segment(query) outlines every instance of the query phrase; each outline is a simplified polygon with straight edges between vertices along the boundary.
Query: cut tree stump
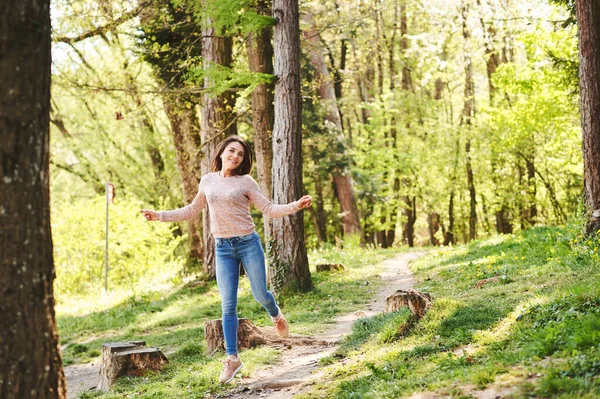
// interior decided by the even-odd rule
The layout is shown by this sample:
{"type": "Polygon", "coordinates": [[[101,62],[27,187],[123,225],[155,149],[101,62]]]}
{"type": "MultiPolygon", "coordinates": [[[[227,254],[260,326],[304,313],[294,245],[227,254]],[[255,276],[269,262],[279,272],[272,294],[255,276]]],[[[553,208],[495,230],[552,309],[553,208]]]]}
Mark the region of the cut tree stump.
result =
{"type": "Polygon", "coordinates": [[[408,306],[412,314],[419,319],[423,317],[425,313],[431,305],[432,301],[430,294],[417,291],[412,289],[407,291],[402,290],[398,290],[394,293],[386,298],[386,312],[391,312],[399,310],[403,307],[408,306]]]}
{"type": "Polygon", "coordinates": [[[142,375],[149,370],[160,370],[168,361],[164,354],[158,348],[152,347],[145,347],[146,343],[143,341],[135,341],[131,342],[118,342],[104,343],[102,346],[102,362],[100,372],[101,379],[97,389],[103,391],[108,391],[120,376],[138,376],[142,375]]]}
{"type": "Polygon", "coordinates": [[[342,264],[317,264],[316,266],[316,270],[317,272],[330,271],[345,271],[346,267],[342,264]]]}
{"type": "MultiPolygon", "coordinates": [[[[240,318],[238,324],[238,349],[247,349],[262,345],[282,345],[290,347],[294,344],[297,345],[328,345],[327,341],[318,340],[307,336],[291,335],[286,338],[282,338],[278,336],[273,327],[260,327],[255,325],[248,319],[244,318],[240,318]]],[[[204,326],[205,338],[209,352],[212,356],[217,350],[224,349],[224,339],[221,319],[206,321],[204,326]]]]}

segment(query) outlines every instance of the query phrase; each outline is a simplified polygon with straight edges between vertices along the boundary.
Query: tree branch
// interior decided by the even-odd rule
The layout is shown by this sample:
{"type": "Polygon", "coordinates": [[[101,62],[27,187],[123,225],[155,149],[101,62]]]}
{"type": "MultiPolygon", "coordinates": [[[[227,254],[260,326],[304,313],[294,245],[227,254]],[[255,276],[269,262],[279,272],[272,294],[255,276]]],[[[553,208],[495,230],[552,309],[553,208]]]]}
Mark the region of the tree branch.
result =
{"type": "Polygon", "coordinates": [[[140,14],[145,8],[151,4],[151,1],[145,1],[140,3],[138,7],[133,10],[126,13],[106,25],[98,27],[74,37],[62,36],[58,36],[53,38],[53,42],[61,42],[66,43],[71,45],[77,42],[96,36],[100,35],[104,35],[108,32],[113,31],[116,27],[140,14]]]}

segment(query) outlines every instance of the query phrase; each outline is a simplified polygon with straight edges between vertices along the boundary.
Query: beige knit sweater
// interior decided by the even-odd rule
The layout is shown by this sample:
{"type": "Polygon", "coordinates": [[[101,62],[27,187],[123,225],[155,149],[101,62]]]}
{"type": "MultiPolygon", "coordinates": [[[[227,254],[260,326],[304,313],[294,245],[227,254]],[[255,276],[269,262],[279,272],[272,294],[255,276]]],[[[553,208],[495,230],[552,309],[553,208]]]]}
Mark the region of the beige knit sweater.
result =
{"type": "Polygon", "coordinates": [[[250,204],[254,204],[261,212],[272,218],[281,217],[292,214],[300,210],[297,201],[284,205],[275,205],[264,196],[255,180],[249,175],[221,177],[217,171],[206,175],[200,181],[198,193],[191,204],[179,209],[159,212],[160,222],[173,222],[191,219],[198,216],[202,209],[208,204],[211,231],[214,237],[225,238],[248,235],[254,231],[255,225],[250,214],[250,204]]]}

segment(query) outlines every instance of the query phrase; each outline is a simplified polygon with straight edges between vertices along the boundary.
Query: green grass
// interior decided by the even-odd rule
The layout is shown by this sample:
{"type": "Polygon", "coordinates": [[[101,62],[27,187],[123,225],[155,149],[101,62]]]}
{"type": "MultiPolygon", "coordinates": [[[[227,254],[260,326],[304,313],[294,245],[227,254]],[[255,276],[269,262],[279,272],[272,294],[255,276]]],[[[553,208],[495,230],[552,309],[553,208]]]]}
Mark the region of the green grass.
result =
{"type": "MultiPolygon", "coordinates": [[[[473,398],[477,391],[509,388],[512,398],[595,398],[600,396],[600,259],[598,251],[599,238],[585,238],[572,228],[539,227],[516,235],[502,235],[452,248],[438,248],[411,265],[419,290],[431,293],[435,300],[432,309],[407,332],[400,334],[408,320],[407,310],[360,319],[333,355],[321,360],[326,377],[301,398],[387,398],[408,397],[417,392],[432,392],[440,396],[456,398],[473,398]],[[490,276],[499,278],[476,289],[477,282],[490,276]]],[[[78,311],[57,313],[65,363],[87,362],[96,356],[102,342],[142,339],[166,352],[171,364],[162,372],[141,377],[121,379],[115,390],[108,394],[86,393],[81,397],[116,398],[199,398],[224,390],[215,381],[220,371],[222,355],[208,356],[203,337],[203,321],[220,317],[220,300],[213,282],[194,289],[174,287],[169,290],[144,293],[104,307],[102,298],[86,304],[77,303],[78,311]]],[[[296,333],[310,334],[325,330],[337,315],[362,309],[380,286],[381,260],[397,255],[398,251],[352,250],[316,252],[310,254],[315,290],[310,293],[289,295],[278,300],[296,333]],[[342,263],[349,268],[346,272],[314,273],[314,265],[321,263],[342,263]]],[[[254,301],[244,277],[240,291],[239,314],[259,325],[271,325],[266,312],[254,301]]],[[[278,361],[280,352],[264,347],[242,352],[246,366],[241,375],[250,375],[258,368],[278,361]]]]}
{"type": "Polygon", "coordinates": [[[442,248],[412,264],[419,290],[430,292],[434,298],[433,308],[403,337],[392,332],[401,328],[407,317],[405,313],[392,314],[359,321],[346,341],[334,355],[323,362],[328,369],[329,380],[318,384],[305,398],[335,397],[340,398],[393,398],[410,396],[415,392],[434,392],[441,396],[470,398],[477,390],[510,387],[513,398],[546,397],[570,398],[577,397],[598,397],[600,393],[600,262],[598,254],[599,238],[587,239],[569,229],[541,227],[515,235],[504,235],[453,248],[442,248]],[[476,288],[478,280],[496,276],[498,280],[476,288]]]}
{"type": "MultiPolygon", "coordinates": [[[[171,287],[162,291],[147,292],[129,296],[115,295],[96,298],[62,300],[57,310],[58,327],[65,365],[89,362],[98,358],[102,343],[133,340],[145,340],[148,346],[159,347],[169,358],[170,364],[162,372],[141,377],[122,378],[111,393],[83,393],[82,398],[201,398],[207,394],[222,391],[223,387],[216,382],[222,367],[222,353],[209,357],[204,339],[203,325],[205,320],[220,318],[220,300],[214,281],[195,288],[171,287]]],[[[325,330],[337,315],[361,309],[372,297],[380,285],[381,262],[397,254],[398,250],[343,249],[309,253],[313,281],[316,289],[306,294],[294,294],[278,298],[278,302],[291,324],[293,333],[310,334],[325,330]],[[314,273],[316,263],[343,263],[347,268],[347,272],[314,273]]],[[[272,325],[267,313],[252,297],[247,277],[241,279],[238,303],[238,316],[248,318],[258,325],[272,325]]],[[[241,375],[250,375],[259,367],[276,362],[281,354],[275,349],[264,347],[241,352],[245,365],[241,375]]]]}

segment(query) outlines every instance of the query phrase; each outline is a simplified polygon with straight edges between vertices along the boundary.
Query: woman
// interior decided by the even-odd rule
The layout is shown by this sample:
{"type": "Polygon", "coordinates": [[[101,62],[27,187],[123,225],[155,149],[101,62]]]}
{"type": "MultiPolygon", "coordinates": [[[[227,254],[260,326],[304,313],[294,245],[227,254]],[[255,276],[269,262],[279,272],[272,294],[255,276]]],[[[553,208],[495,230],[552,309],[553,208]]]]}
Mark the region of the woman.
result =
{"type": "Polygon", "coordinates": [[[249,174],[253,164],[253,156],[249,145],[239,136],[230,136],[217,146],[211,166],[212,173],[205,175],[201,180],[198,193],[190,205],[176,210],[158,212],[145,209],[140,211],[148,221],[170,222],[187,220],[198,216],[201,210],[208,204],[211,232],[215,238],[216,252],[216,275],[218,288],[222,299],[222,320],[227,358],[224,363],[224,368],[219,379],[220,383],[229,383],[244,365],[238,355],[237,342],[238,319],[237,314],[237,293],[239,278],[239,264],[243,265],[248,276],[254,298],[265,307],[274,322],[277,333],[283,338],[289,334],[288,324],[277,305],[271,292],[267,290],[264,252],[249,211],[249,205],[253,204],[265,214],[273,218],[289,215],[311,206],[312,200],[311,196],[304,196],[298,200],[286,205],[274,205],[261,192],[256,182],[249,174]]]}

